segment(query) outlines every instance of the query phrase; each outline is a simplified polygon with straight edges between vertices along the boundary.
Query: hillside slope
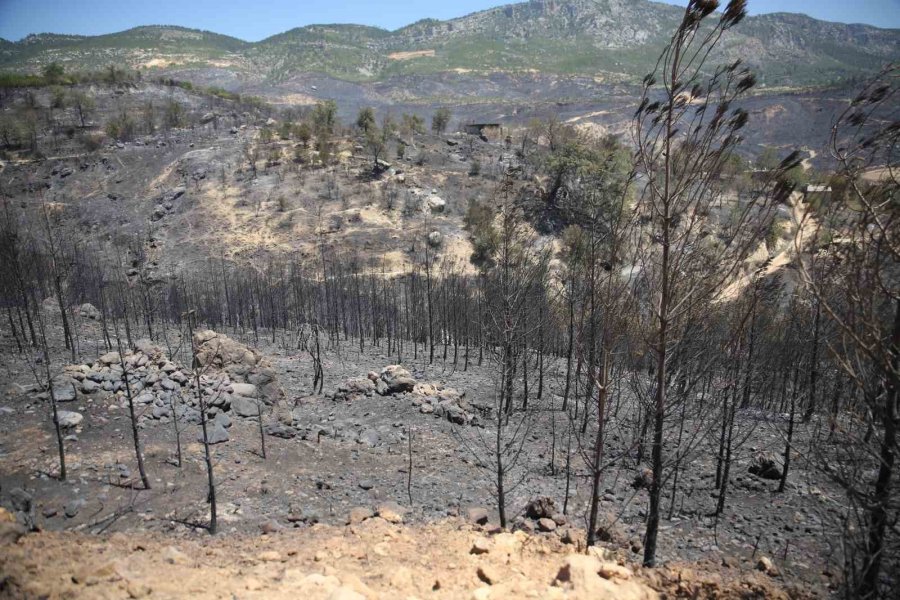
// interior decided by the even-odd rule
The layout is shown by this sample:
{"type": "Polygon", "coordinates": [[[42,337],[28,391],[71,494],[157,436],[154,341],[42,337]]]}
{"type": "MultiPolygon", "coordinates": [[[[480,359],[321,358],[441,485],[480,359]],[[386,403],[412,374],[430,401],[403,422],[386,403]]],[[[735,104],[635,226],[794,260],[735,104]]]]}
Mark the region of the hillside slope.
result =
{"type": "MultiPolygon", "coordinates": [[[[226,70],[260,82],[279,83],[305,73],[315,72],[352,81],[372,81],[399,75],[457,72],[533,71],[561,75],[589,75],[606,81],[635,82],[648,72],[683,13],[679,7],[642,0],[534,0],[490,9],[447,21],[424,20],[394,31],[355,25],[313,25],[290,30],[253,44],[213,33],[177,27],[150,26],[96,37],[45,34],[29,36],[19,42],[0,45],[0,69],[34,71],[54,60],[72,69],[94,68],[112,63],[151,70],[191,67],[226,70]]],[[[883,63],[900,57],[900,31],[819,21],[802,15],[781,13],[749,17],[728,36],[717,59],[726,60],[742,59],[759,71],[761,84],[771,86],[823,86],[847,81],[877,70],[883,63]]]]}

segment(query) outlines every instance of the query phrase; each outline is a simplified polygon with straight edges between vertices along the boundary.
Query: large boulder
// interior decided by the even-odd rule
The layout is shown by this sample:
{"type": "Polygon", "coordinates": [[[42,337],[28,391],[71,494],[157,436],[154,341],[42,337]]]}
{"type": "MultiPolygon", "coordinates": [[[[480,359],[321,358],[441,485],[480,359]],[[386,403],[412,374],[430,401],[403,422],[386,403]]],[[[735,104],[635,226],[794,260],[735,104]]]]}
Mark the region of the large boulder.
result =
{"type": "Polygon", "coordinates": [[[96,307],[89,303],[85,303],[80,306],[78,310],[78,314],[83,318],[93,320],[97,320],[101,318],[101,313],[96,307]]]}
{"type": "Polygon", "coordinates": [[[74,383],[69,375],[63,374],[54,378],[51,383],[54,398],[58,402],[68,402],[76,400],[76,390],[74,383]]]}
{"type": "Polygon", "coordinates": [[[285,439],[291,439],[297,436],[299,432],[291,426],[280,423],[270,423],[265,428],[266,433],[274,437],[285,439]]]}
{"type": "Polygon", "coordinates": [[[242,417],[257,417],[260,411],[260,407],[256,400],[239,396],[233,396],[231,399],[231,411],[235,414],[242,417]]]}
{"type": "MultiPolygon", "coordinates": [[[[213,421],[207,425],[207,437],[209,445],[227,442],[230,436],[225,428],[219,423],[213,421]]],[[[202,443],[203,442],[202,431],[201,431],[198,437],[198,441],[202,443]]]]}
{"type": "Polygon", "coordinates": [[[339,385],[334,395],[334,400],[356,401],[361,400],[372,394],[376,387],[374,383],[367,377],[354,377],[346,380],[339,385]]]}
{"type": "Polygon", "coordinates": [[[774,458],[769,455],[761,454],[754,457],[753,461],[748,469],[750,473],[764,479],[775,480],[781,479],[782,475],[782,471],[774,458]]]}
{"type": "Polygon", "coordinates": [[[539,497],[530,501],[525,508],[526,516],[532,519],[551,518],[557,512],[554,500],[548,497],[539,497]]]}
{"type": "Polygon", "coordinates": [[[82,423],[83,419],[83,415],[77,412],[71,411],[59,410],[57,413],[57,419],[61,428],[66,429],[76,427],[82,423]]]}
{"type": "Polygon", "coordinates": [[[460,425],[466,425],[477,426],[481,425],[481,419],[477,412],[466,400],[463,392],[434,383],[417,383],[412,390],[414,405],[418,406],[421,413],[426,414],[431,414],[439,418],[445,418],[452,423],[460,425]]]}
{"type": "Polygon", "coordinates": [[[403,367],[399,365],[389,365],[381,370],[380,377],[383,382],[387,385],[388,394],[394,394],[408,392],[412,392],[416,384],[416,380],[412,378],[410,373],[403,367]]]}
{"type": "Polygon", "coordinates": [[[444,211],[446,206],[446,202],[443,199],[436,195],[430,195],[426,200],[425,204],[428,209],[432,212],[436,213],[440,213],[444,211]]]}
{"type": "Polygon", "coordinates": [[[258,391],[255,385],[251,383],[231,383],[231,389],[232,393],[249,398],[258,398],[258,391]]]}
{"type": "Polygon", "coordinates": [[[59,303],[56,298],[51,296],[44,299],[41,303],[41,307],[45,312],[52,313],[59,313],[60,309],[59,303]]]}
{"type": "Polygon", "coordinates": [[[135,342],[135,352],[146,355],[148,359],[154,362],[164,356],[165,352],[163,348],[146,338],[142,338],[135,342]]]}
{"type": "Polygon", "coordinates": [[[100,356],[99,361],[102,365],[106,365],[108,366],[114,364],[120,364],[120,356],[118,352],[112,351],[114,352],[109,352],[100,356]]]}
{"type": "Polygon", "coordinates": [[[194,333],[194,342],[197,348],[196,357],[200,367],[212,367],[225,370],[231,375],[233,371],[241,375],[245,375],[261,361],[259,353],[228,337],[210,330],[205,330],[194,333]]]}

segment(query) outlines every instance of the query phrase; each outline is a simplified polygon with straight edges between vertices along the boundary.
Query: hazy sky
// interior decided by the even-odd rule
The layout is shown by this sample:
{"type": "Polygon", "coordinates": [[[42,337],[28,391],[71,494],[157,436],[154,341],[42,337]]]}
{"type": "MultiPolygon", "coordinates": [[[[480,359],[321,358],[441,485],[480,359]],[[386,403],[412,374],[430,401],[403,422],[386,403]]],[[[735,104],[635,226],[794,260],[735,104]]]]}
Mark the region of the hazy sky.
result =
{"type": "MultiPolygon", "coordinates": [[[[251,41],[256,41],[291,28],[316,23],[356,23],[395,29],[426,17],[448,19],[505,3],[509,0],[456,0],[452,2],[436,2],[432,0],[0,0],[0,38],[18,40],[30,33],[50,32],[94,35],[119,31],[140,25],[155,24],[179,25],[213,31],[251,41]]],[[[900,28],[900,0],[749,0],[749,10],[753,14],[781,11],[805,13],[819,19],[852,23],[866,23],[882,27],[900,28]]],[[[669,3],[685,5],[688,0],[663,0],[669,3]]]]}

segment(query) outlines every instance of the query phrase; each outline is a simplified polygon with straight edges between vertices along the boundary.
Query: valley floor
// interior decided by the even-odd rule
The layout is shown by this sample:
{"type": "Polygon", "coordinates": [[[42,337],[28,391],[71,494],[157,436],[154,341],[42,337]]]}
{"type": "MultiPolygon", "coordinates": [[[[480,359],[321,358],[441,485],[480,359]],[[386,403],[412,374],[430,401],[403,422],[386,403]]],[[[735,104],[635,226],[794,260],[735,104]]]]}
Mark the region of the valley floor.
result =
{"type": "MultiPolygon", "coordinates": [[[[351,588],[358,579],[374,590],[364,598],[465,598],[530,597],[513,591],[475,597],[478,560],[468,553],[475,537],[486,535],[498,543],[492,471],[479,449],[492,435],[492,427],[459,426],[421,411],[406,395],[374,396],[351,402],[312,394],[310,358],[280,338],[259,342],[259,349],[275,368],[290,405],[317,435],[284,439],[266,435],[267,458],[262,459],[257,421],[234,416],[227,442],[213,446],[219,513],[219,535],[208,536],[205,472],[198,426],[187,425],[182,434],[184,465],[174,466],[173,424],[143,415],[141,433],[152,490],[139,489],[127,412],[102,394],[81,395],[60,407],[82,413],[85,420],[67,435],[69,481],[58,482],[56,447],[47,405],[14,385],[29,386],[35,379],[9,339],[2,339],[0,434],[0,504],[14,510],[14,490],[24,490],[30,498],[37,527],[46,532],[26,536],[0,558],[0,590],[12,597],[120,597],[147,586],[155,597],[292,597],[311,573],[333,574],[351,588]],[[387,502],[400,507],[397,524],[369,516],[387,502]],[[466,518],[471,507],[487,508],[490,524],[480,527],[466,518]],[[100,569],[96,587],[74,579],[84,570],[100,569]],[[170,545],[189,557],[186,563],[166,564],[170,545]],[[409,478],[409,431],[412,435],[413,476],[409,478]]],[[[839,526],[843,497],[802,455],[815,423],[799,427],[798,455],[786,494],[773,493],[778,484],[746,473],[749,460],[758,451],[780,452],[782,422],[747,413],[740,423],[749,436],[737,455],[726,511],[714,519],[714,450],[700,446],[683,470],[673,509],[666,492],[659,553],[665,569],[640,575],[659,589],[684,566],[727,575],[699,597],[769,597],[768,585],[792,590],[792,597],[826,597],[839,570],[839,526]],[[735,586],[746,574],[762,591],[755,595],[735,586]],[[771,569],[757,570],[763,556],[771,561],[771,569]]],[[[564,363],[551,366],[542,409],[535,417],[508,502],[519,549],[496,565],[504,582],[526,581],[531,597],[544,597],[566,556],[582,545],[589,490],[588,472],[573,442],[571,494],[565,514],[555,532],[539,533],[523,513],[529,500],[549,496],[562,514],[566,486],[564,425],[558,409],[564,363]]],[[[622,457],[603,474],[601,510],[608,538],[603,551],[627,564],[639,564],[648,492],[631,486],[639,470],[629,450],[633,436],[630,410],[622,407],[619,419],[611,421],[608,454],[622,457]]],[[[467,371],[452,366],[452,347],[445,364],[441,348],[433,365],[425,364],[422,348],[414,362],[405,349],[404,363],[418,380],[439,383],[465,391],[469,403],[492,403],[493,373],[487,360],[479,367],[474,352],[467,371]]],[[[344,381],[397,362],[380,348],[347,340],[328,347],[325,354],[326,393],[344,381]]],[[[81,333],[81,353],[86,362],[105,352],[96,325],[87,323],[81,333]]],[[[57,347],[53,364],[64,364],[64,353],[57,347]]]]}

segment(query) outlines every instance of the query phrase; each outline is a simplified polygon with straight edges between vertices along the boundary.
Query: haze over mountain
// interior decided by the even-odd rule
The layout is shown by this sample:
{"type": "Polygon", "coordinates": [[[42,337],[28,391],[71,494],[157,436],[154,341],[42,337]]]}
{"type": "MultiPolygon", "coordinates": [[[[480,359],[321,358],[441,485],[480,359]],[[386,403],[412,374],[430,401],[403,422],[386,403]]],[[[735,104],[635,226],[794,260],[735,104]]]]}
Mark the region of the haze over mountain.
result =
{"type": "MultiPolygon", "coordinates": [[[[601,82],[631,83],[638,80],[649,71],[684,11],[680,7],[643,0],[535,0],[502,6],[447,21],[423,20],[394,31],[359,25],[314,25],[293,29],[254,43],[215,33],[171,26],[146,26],[108,35],[88,36],[45,34],[31,35],[18,42],[0,41],[0,70],[35,71],[55,60],[71,70],[102,68],[111,63],[152,71],[192,71],[193,76],[234,89],[284,84],[304,74],[315,73],[350,82],[375,82],[399,76],[451,73],[487,74],[492,73],[569,75],[590,76],[601,82]]],[[[900,57],[900,30],[819,21],[803,15],[778,13],[748,17],[723,43],[717,59],[730,61],[740,58],[757,70],[761,87],[816,87],[843,83],[878,70],[884,63],[900,57]]]]}

